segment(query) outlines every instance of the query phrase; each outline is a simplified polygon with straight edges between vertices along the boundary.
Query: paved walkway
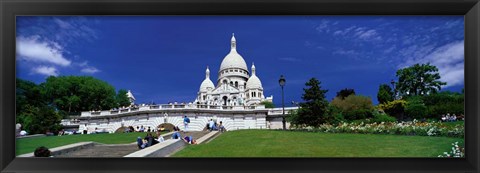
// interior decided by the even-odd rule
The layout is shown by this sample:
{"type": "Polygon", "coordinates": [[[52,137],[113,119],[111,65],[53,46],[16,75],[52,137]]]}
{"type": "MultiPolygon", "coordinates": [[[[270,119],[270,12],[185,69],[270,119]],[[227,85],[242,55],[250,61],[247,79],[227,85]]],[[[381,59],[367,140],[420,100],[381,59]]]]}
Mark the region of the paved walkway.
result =
{"type": "MultiPolygon", "coordinates": [[[[96,144],[92,147],[82,149],[75,151],[70,152],[60,155],[54,157],[122,157],[129,154],[139,150],[135,141],[137,139],[132,139],[132,143],[130,144],[96,144]]],[[[205,135],[209,133],[209,131],[193,131],[195,132],[191,132],[183,133],[185,132],[180,132],[182,138],[186,136],[191,136],[196,140],[205,135]]],[[[165,140],[171,138],[171,135],[166,135],[168,136],[164,136],[165,140]]]]}

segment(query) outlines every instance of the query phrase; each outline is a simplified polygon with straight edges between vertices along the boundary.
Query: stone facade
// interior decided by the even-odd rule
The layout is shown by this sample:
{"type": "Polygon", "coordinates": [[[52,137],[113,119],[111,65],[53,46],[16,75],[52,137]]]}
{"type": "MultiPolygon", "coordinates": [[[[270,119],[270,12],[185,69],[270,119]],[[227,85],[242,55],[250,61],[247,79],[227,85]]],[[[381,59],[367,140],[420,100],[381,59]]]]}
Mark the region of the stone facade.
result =
{"type": "MultiPolygon", "coordinates": [[[[82,115],[71,119],[62,121],[63,126],[78,126],[79,131],[87,130],[90,133],[100,130],[111,133],[122,127],[133,126],[135,129],[143,125],[145,129],[149,129],[156,130],[161,124],[170,124],[178,127],[184,131],[183,118],[185,116],[189,117],[191,122],[188,130],[195,131],[199,131],[203,130],[210,119],[214,120],[219,124],[221,120],[227,130],[254,129],[278,129],[282,128],[282,120],[281,118],[282,112],[281,108],[274,108],[268,109],[260,107],[256,107],[252,109],[237,110],[231,109],[226,110],[220,109],[194,108],[181,106],[169,105],[161,106],[147,106],[136,109],[127,109],[123,111],[82,112],[82,115]]],[[[291,110],[297,109],[297,107],[290,107],[285,109],[286,115],[291,110]]]]}
{"type": "Polygon", "coordinates": [[[268,101],[272,102],[274,96],[265,97],[260,79],[256,75],[256,70],[254,65],[252,62],[251,72],[252,70],[251,76],[243,57],[237,52],[236,45],[237,45],[235,37],[233,35],[231,41],[231,48],[230,53],[226,55],[222,62],[218,74],[218,78],[215,86],[210,79],[210,71],[208,66],[206,70],[206,76],[200,87],[197,97],[194,103],[198,104],[207,105],[241,106],[246,106],[257,105],[263,101],[268,101]]]}

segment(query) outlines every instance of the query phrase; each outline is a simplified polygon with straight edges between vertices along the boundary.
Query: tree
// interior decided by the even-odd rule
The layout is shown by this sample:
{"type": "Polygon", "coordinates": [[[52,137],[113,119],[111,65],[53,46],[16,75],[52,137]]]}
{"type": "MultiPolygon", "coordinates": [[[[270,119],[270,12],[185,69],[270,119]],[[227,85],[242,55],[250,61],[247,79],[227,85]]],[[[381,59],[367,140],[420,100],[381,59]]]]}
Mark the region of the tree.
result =
{"type": "Polygon", "coordinates": [[[342,99],[342,100],[344,99],[350,95],[355,95],[355,93],[354,89],[350,89],[347,88],[343,89],[338,92],[337,93],[336,97],[338,97],[342,99]]]}
{"type": "Polygon", "coordinates": [[[397,71],[396,75],[399,79],[396,85],[397,89],[401,95],[413,96],[411,95],[424,95],[432,93],[436,93],[439,89],[440,91],[442,85],[446,85],[446,82],[439,81],[440,77],[437,67],[428,63],[426,64],[416,64],[410,67],[404,68],[397,71]]]}
{"type": "Polygon", "coordinates": [[[275,108],[275,106],[272,102],[268,101],[264,101],[260,103],[260,105],[264,105],[266,109],[267,108],[275,108]]]}
{"type": "Polygon", "coordinates": [[[115,89],[110,84],[95,78],[88,76],[66,76],[56,77],[52,76],[47,78],[46,82],[41,84],[44,90],[49,102],[59,110],[70,113],[77,113],[82,111],[95,110],[106,110],[117,106],[115,89]]]}
{"type": "Polygon", "coordinates": [[[55,110],[53,107],[49,106],[47,101],[44,96],[41,86],[34,84],[36,83],[16,78],[16,123],[20,123],[22,126],[22,128],[31,134],[40,133],[44,133],[47,131],[54,131],[58,130],[61,126],[59,125],[61,117],[55,110]]]}
{"type": "Polygon", "coordinates": [[[344,99],[342,99],[339,97],[334,98],[334,99],[331,103],[331,105],[335,106],[337,108],[342,112],[345,119],[350,120],[356,120],[360,119],[371,118],[372,117],[372,113],[374,109],[373,104],[370,98],[365,96],[350,95],[344,99]]]}
{"type": "Polygon", "coordinates": [[[385,84],[381,84],[379,87],[379,90],[377,94],[377,99],[379,102],[380,103],[384,103],[395,100],[394,99],[394,93],[389,85],[385,84]]]}
{"type": "Polygon", "coordinates": [[[35,107],[36,106],[27,105],[24,111],[17,114],[17,122],[23,125],[21,127],[31,134],[45,134],[46,131],[55,132],[61,129],[60,123],[62,116],[51,107],[47,106],[35,107]]]}
{"type": "Polygon", "coordinates": [[[120,89],[117,94],[116,97],[116,102],[118,103],[118,107],[129,106],[131,103],[127,95],[128,92],[126,90],[122,89],[120,89]]]}
{"type": "Polygon", "coordinates": [[[46,105],[46,101],[44,97],[41,92],[41,88],[36,84],[30,81],[28,81],[17,78],[16,81],[16,112],[22,112],[25,108],[27,105],[39,107],[38,106],[46,105]]]}
{"type": "Polygon", "coordinates": [[[301,98],[306,102],[298,104],[300,107],[296,113],[291,115],[288,119],[293,125],[298,126],[310,126],[317,127],[323,123],[325,123],[328,117],[327,112],[328,106],[328,102],[325,98],[325,95],[328,90],[322,90],[320,84],[322,83],[315,78],[311,78],[306,84],[307,88],[304,88],[304,93],[301,98]]]}

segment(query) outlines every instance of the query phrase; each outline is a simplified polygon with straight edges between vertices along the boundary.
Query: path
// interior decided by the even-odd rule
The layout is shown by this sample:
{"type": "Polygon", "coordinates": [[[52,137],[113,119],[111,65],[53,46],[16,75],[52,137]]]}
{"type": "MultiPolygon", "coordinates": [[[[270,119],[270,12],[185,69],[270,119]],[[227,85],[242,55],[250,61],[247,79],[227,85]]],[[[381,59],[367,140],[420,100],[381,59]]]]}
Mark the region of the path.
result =
{"type": "MultiPolygon", "coordinates": [[[[139,150],[136,143],[133,143],[136,139],[132,139],[132,143],[131,144],[97,144],[92,147],[91,147],[70,152],[60,155],[54,157],[122,157],[139,150]]],[[[210,132],[208,131],[193,131],[195,132],[191,132],[183,133],[185,132],[180,132],[182,137],[188,136],[192,136],[194,139],[198,139],[203,136],[210,132]]],[[[171,135],[166,135],[168,136],[164,136],[165,140],[171,138],[171,135]]]]}

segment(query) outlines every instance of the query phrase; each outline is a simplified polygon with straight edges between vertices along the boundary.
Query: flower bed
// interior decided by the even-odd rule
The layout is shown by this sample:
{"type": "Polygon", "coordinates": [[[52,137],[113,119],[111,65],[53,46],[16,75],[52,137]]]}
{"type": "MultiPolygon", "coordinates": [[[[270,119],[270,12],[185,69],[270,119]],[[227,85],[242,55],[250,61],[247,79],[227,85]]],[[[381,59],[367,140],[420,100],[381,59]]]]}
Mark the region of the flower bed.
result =
{"type": "Polygon", "coordinates": [[[430,136],[435,136],[456,137],[463,138],[465,130],[463,124],[459,124],[454,126],[448,126],[440,122],[420,122],[416,120],[412,120],[414,121],[396,123],[392,122],[370,123],[340,123],[337,125],[324,124],[319,126],[318,128],[312,128],[308,131],[318,131],[330,133],[350,133],[373,134],[384,134],[407,135],[430,136]]]}
{"type": "Polygon", "coordinates": [[[459,147],[458,142],[454,142],[456,143],[452,143],[452,150],[448,153],[449,152],[444,152],[443,155],[439,155],[438,157],[465,157],[465,148],[463,148],[459,147]]]}

